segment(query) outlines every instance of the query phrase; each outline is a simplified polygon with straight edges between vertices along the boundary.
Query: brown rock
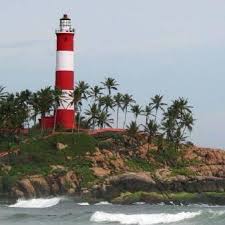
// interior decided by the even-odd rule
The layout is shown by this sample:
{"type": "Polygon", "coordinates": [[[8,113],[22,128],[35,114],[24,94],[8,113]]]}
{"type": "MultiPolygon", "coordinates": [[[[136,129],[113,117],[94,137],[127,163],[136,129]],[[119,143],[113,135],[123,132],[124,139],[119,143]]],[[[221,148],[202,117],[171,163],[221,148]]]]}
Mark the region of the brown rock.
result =
{"type": "Polygon", "coordinates": [[[100,177],[104,177],[110,174],[112,172],[109,170],[107,170],[100,167],[94,167],[90,169],[93,171],[93,172],[95,176],[100,177]]]}
{"type": "Polygon", "coordinates": [[[44,177],[42,176],[38,176],[38,175],[36,176],[32,176],[29,178],[31,183],[33,186],[35,190],[37,198],[38,197],[42,196],[46,196],[50,195],[50,187],[48,183],[44,177]]]}
{"type": "Polygon", "coordinates": [[[73,171],[70,171],[65,174],[67,175],[61,176],[58,178],[61,190],[63,193],[67,193],[69,189],[73,188],[76,189],[78,187],[79,183],[78,179],[76,175],[73,171]]]}
{"type": "Polygon", "coordinates": [[[18,189],[16,190],[19,190],[23,192],[25,197],[32,198],[32,197],[36,197],[36,193],[34,188],[30,181],[31,180],[24,178],[26,179],[23,179],[17,182],[17,185],[18,189]]]}

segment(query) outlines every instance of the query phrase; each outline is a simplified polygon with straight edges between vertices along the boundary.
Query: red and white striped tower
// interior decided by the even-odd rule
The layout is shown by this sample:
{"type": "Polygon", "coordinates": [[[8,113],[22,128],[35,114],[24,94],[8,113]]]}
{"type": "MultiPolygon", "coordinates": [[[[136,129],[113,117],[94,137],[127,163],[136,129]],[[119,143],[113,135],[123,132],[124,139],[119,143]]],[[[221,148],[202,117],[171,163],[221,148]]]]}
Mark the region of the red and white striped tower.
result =
{"type": "Polygon", "coordinates": [[[74,105],[70,103],[72,102],[72,97],[71,93],[73,92],[74,88],[74,34],[74,30],[71,25],[71,19],[65,14],[60,20],[60,29],[56,30],[57,42],[56,65],[56,80],[55,84],[56,88],[60,89],[63,93],[60,106],[58,108],[56,114],[55,112],[57,126],[67,129],[71,129],[75,127],[74,115],[75,111],[74,110],[74,105]]]}

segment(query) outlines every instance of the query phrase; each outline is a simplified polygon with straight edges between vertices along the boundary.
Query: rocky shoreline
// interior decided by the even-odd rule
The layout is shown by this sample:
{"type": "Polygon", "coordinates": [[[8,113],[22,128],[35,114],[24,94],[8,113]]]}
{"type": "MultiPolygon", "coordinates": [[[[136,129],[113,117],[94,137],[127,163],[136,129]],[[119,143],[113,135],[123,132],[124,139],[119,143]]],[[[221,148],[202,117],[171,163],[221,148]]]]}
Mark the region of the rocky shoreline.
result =
{"type": "Polygon", "coordinates": [[[161,180],[155,177],[150,173],[143,172],[139,173],[126,173],[109,177],[100,184],[97,184],[89,188],[80,188],[79,184],[79,180],[74,172],[70,171],[64,175],[58,176],[50,176],[46,177],[37,175],[28,177],[18,181],[9,194],[8,197],[13,198],[36,198],[63,195],[78,196],[85,201],[92,203],[102,201],[107,201],[116,204],[132,204],[136,202],[145,202],[151,204],[163,203],[168,204],[202,204],[225,205],[225,194],[224,190],[225,184],[225,179],[214,177],[192,177],[178,176],[165,180],[161,180]]]}
{"type": "MultiPolygon", "coordinates": [[[[207,149],[192,148],[187,150],[184,157],[191,161],[197,158],[200,163],[188,167],[189,175],[174,175],[169,167],[160,168],[153,172],[137,171],[130,171],[125,162],[127,160],[122,153],[113,153],[107,150],[97,150],[93,155],[87,154],[86,158],[92,161],[92,170],[96,178],[96,182],[92,186],[84,188],[80,184],[82,178],[77,175],[76,171],[65,171],[59,166],[54,169],[62,169],[61,173],[47,176],[39,175],[27,176],[17,182],[11,190],[8,196],[15,198],[35,198],[62,195],[78,196],[90,202],[104,200],[115,203],[124,204],[128,204],[138,202],[158,203],[163,202],[167,204],[174,202],[178,204],[198,203],[215,204],[225,204],[225,154],[223,151],[215,150],[214,151],[207,149]]],[[[145,160],[148,156],[144,154],[143,148],[137,153],[142,155],[145,160]]]]}
{"type": "MultiPolygon", "coordinates": [[[[186,162],[180,167],[172,167],[157,160],[153,155],[158,152],[155,146],[144,143],[134,149],[129,149],[119,148],[118,144],[114,144],[114,149],[100,149],[97,147],[92,153],[88,152],[77,161],[73,161],[73,157],[65,157],[69,166],[71,162],[85,163],[82,174],[78,164],[75,169],[67,167],[64,165],[50,165],[51,171],[48,175],[39,174],[33,175],[26,175],[17,180],[10,188],[7,193],[2,193],[2,196],[8,196],[8,198],[34,198],[65,195],[78,196],[88,202],[107,201],[114,203],[124,204],[128,204],[136,202],[158,203],[162,202],[169,204],[172,202],[179,204],[200,203],[225,205],[225,152],[222,150],[202,148],[191,146],[182,149],[182,162],[186,162]],[[91,182],[87,182],[83,184],[84,177],[88,174],[92,178],[91,182]]],[[[57,143],[58,151],[66,151],[65,143],[57,143]]],[[[6,165],[0,168],[5,172],[10,171],[11,167],[6,165]]],[[[2,179],[0,175],[0,186],[2,179]]]]}

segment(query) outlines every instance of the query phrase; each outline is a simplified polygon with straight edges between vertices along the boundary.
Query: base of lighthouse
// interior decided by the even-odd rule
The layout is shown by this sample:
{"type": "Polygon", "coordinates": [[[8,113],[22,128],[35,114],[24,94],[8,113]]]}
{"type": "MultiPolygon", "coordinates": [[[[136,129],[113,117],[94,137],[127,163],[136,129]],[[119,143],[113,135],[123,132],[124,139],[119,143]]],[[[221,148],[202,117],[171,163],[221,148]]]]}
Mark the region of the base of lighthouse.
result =
{"type": "Polygon", "coordinates": [[[56,123],[58,128],[69,129],[74,129],[76,127],[75,120],[74,110],[62,110],[58,109],[55,115],[56,117],[56,119],[57,123],[56,123]]]}

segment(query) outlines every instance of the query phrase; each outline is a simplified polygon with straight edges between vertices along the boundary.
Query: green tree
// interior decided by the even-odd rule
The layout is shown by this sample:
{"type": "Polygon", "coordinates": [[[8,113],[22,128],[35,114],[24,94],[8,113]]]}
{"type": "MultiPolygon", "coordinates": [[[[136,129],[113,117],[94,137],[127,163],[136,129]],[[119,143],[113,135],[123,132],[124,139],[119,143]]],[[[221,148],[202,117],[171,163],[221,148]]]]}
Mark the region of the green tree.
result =
{"type": "Polygon", "coordinates": [[[102,108],[103,108],[103,109],[107,114],[109,111],[109,109],[112,109],[112,111],[115,105],[113,98],[109,95],[105,95],[107,96],[103,96],[99,98],[99,107],[102,108]]]}
{"type": "Polygon", "coordinates": [[[53,130],[52,132],[54,133],[56,129],[56,125],[57,111],[58,107],[65,102],[64,96],[65,98],[64,94],[61,89],[57,88],[54,89],[56,90],[52,90],[53,97],[53,101],[54,117],[54,121],[53,130]]]}
{"type": "MultiPolygon", "coordinates": [[[[44,117],[51,112],[53,108],[53,104],[54,100],[53,93],[51,87],[47,87],[38,91],[37,92],[38,104],[38,108],[40,111],[41,116],[42,118],[44,117]]],[[[41,129],[42,133],[45,128],[43,125],[43,123],[41,123],[41,129]]]]}
{"type": "Polygon", "coordinates": [[[100,110],[97,104],[95,103],[91,104],[93,105],[89,105],[89,107],[86,111],[85,114],[88,118],[88,124],[91,124],[89,125],[93,128],[91,129],[95,129],[97,119],[100,112],[100,110]]]}
{"type": "Polygon", "coordinates": [[[109,97],[110,96],[111,96],[112,89],[113,90],[117,90],[117,86],[119,85],[114,78],[113,78],[107,77],[109,78],[106,78],[104,82],[101,82],[106,89],[107,89],[109,97]]]}
{"type": "Polygon", "coordinates": [[[162,102],[163,98],[163,96],[159,95],[155,95],[152,99],[151,97],[151,101],[149,105],[153,108],[151,109],[155,109],[155,122],[157,119],[157,115],[159,110],[165,111],[164,110],[164,106],[167,104],[162,102]]]}
{"type": "Polygon", "coordinates": [[[128,94],[124,94],[126,95],[123,95],[122,102],[122,110],[123,110],[125,114],[123,115],[125,116],[124,121],[123,128],[125,128],[127,118],[127,114],[129,106],[132,105],[130,104],[136,102],[133,100],[133,96],[128,94]]]}
{"type": "Polygon", "coordinates": [[[134,121],[129,122],[131,123],[126,127],[126,129],[127,127],[126,132],[129,137],[131,137],[131,144],[132,142],[134,146],[134,139],[136,142],[136,144],[139,143],[138,135],[139,133],[139,125],[136,125],[138,124],[134,121]]]}
{"type": "Polygon", "coordinates": [[[0,87],[0,101],[4,100],[8,95],[8,93],[4,91],[5,87],[1,86],[0,87]]]}
{"type": "Polygon", "coordinates": [[[97,119],[97,124],[99,128],[104,128],[105,126],[109,127],[113,127],[110,125],[113,123],[113,119],[109,117],[111,117],[111,114],[108,113],[104,111],[99,111],[99,112],[96,119],[97,119]]]}
{"type": "Polygon", "coordinates": [[[136,105],[132,105],[131,108],[131,112],[133,113],[135,118],[135,122],[137,122],[137,120],[138,116],[142,114],[143,111],[141,106],[137,104],[136,105]]]}
{"type": "Polygon", "coordinates": [[[122,109],[123,95],[121,93],[117,93],[113,98],[114,98],[115,106],[117,107],[116,114],[116,126],[118,129],[119,115],[119,110],[122,109]]]}
{"type": "Polygon", "coordinates": [[[191,109],[192,107],[188,105],[188,101],[186,99],[180,98],[172,102],[172,104],[167,110],[164,114],[164,116],[162,124],[162,130],[163,130],[166,137],[170,142],[175,143],[176,148],[178,148],[180,143],[184,141],[186,138],[185,133],[187,129],[190,133],[192,131],[193,123],[194,125],[194,120],[191,109]]]}
{"type": "Polygon", "coordinates": [[[149,120],[147,124],[145,125],[144,126],[144,132],[148,134],[148,150],[149,148],[149,144],[153,143],[152,142],[153,137],[155,137],[157,133],[158,129],[158,127],[157,123],[153,120],[149,120]]]}
{"type": "Polygon", "coordinates": [[[147,125],[149,121],[149,117],[152,116],[152,112],[153,108],[149,105],[147,105],[146,107],[145,105],[145,109],[143,111],[145,118],[145,125],[147,125]]]}
{"type": "Polygon", "coordinates": [[[32,107],[31,114],[31,118],[34,122],[35,127],[36,126],[37,120],[37,116],[38,116],[40,112],[39,103],[39,98],[37,93],[35,92],[33,93],[32,94],[30,99],[31,109],[32,107]]]}
{"type": "Polygon", "coordinates": [[[104,88],[97,86],[99,85],[94,85],[96,86],[90,88],[89,96],[91,99],[92,97],[94,101],[98,101],[96,100],[103,94],[102,91],[104,88]]]}

